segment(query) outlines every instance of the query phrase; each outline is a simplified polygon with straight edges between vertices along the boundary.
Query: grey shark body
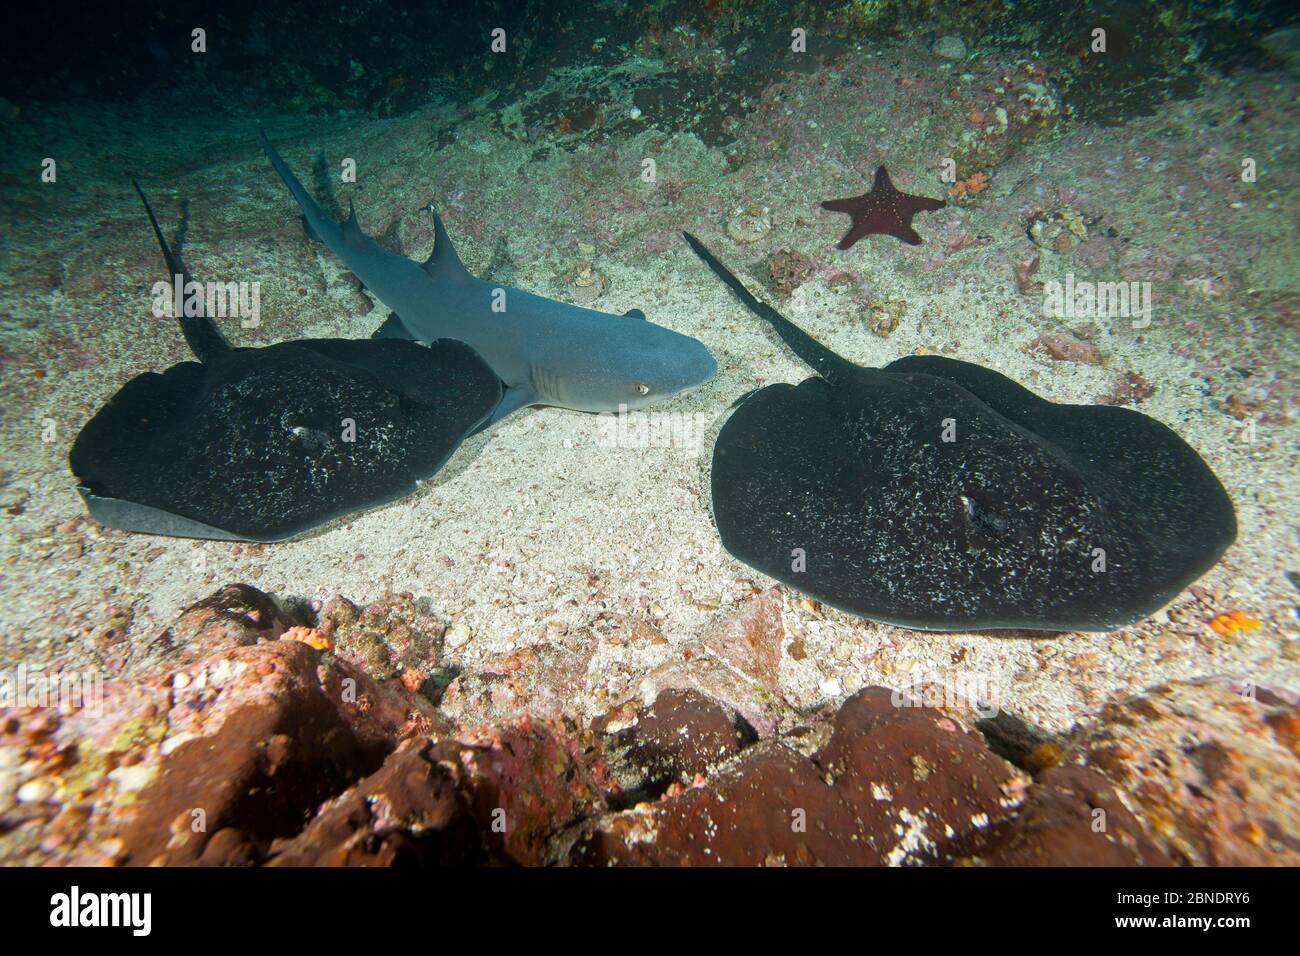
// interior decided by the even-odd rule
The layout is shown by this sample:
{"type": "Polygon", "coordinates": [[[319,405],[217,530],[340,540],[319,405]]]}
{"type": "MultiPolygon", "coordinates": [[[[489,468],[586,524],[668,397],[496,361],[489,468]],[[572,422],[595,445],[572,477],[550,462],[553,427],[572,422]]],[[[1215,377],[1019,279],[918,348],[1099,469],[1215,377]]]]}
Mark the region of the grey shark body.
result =
{"type": "Polygon", "coordinates": [[[374,335],[408,338],[423,342],[452,338],[475,349],[500,377],[507,389],[492,422],[528,405],[551,405],[594,413],[639,408],[702,385],[716,373],[716,362],[702,342],[648,321],[638,312],[614,315],[559,302],[472,276],[463,266],[438,215],[432,209],[436,247],[424,265],[384,249],[363,234],[353,212],[343,225],[326,216],[260,131],[263,149],[301,207],[307,227],[394,313],[374,335]]]}

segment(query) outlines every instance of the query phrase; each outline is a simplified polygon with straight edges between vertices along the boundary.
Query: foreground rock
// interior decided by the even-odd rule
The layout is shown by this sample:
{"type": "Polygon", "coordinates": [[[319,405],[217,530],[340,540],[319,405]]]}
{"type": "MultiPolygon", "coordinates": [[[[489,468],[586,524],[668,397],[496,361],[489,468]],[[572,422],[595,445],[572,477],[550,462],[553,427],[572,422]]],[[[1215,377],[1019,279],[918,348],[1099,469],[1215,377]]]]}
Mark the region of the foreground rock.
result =
{"type": "Polygon", "coordinates": [[[927,696],[866,687],[832,713],[801,716],[780,699],[777,678],[783,635],[780,592],[767,592],[640,681],[640,694],[585,725],[562,713],[564,683],[544,689],[507,683],[523,672],[535,679],[581,674],[582,649],[556,649],[554,670],[542,659],[461,676],[461,705],[476,716],[457,724],[421,693],[439,652],[439,628],[405,596],[389,597],[363,610],[336,600],[318,628],[291,624],[270,598],[246,586],[230,586],[184,612],[159,643],[160,669],[145,680],[108,682],[96,706],[13,709],[0,713],[0,859],[10,863],[168,865],[1008,865],[1294,864],[1300,861],[1300,713],[1288,696],[1217,681],[1171,683],[1107,708],[1044,761],[1003,749],[1032,773],[997,756],[965,710],[931,704],[927,696]],[[546,716],[517,713],[520,700],[541,701],[546,716]]]}
{"type": "Polygon", "coordinates": [[[1157,844],[1180,864],[1225,866],[1300,865],[1300,710],[1291,696],[1226,680],[1172,681],[1123,702],[1106,706],[1098,722],[1077,734],[1065,759],[1098,769],[1121,786],[1128,800],[1148,822],[1157,844]]]}
{"type": "Polygon", "coordinates": [[[770,865],[865,865],[1038,863],[1056,865],[1127,865],[1168,862],[1144,836],[1139,822],[1124,810],[1113,788],[1096,772],[1081,770],[1071,789],[1063,780],[1041,786],[990,751],[979,734],[938,709],[899,706],[886,688],[868,688],[848,700],[834,717],[830,739],[808,757],[786,741],[768,741],[750,748],[713,778],[667,799],[589,821],[573,841],[567,859],[576,864],[770,865]],[[1111,816],[1104,828],[1094,828],[1089,798],[1104,792],[1111,816]]]}
{"type": "Polygon", "coordinates": [[[295,838],[278,846],[272,854],[272,865],[371,865],[477,863],[539,865],[548,862],[548,837],[603,805],[589,772],[573,756],[571,743],[563,732],[525,720],[498,732],[441,742],[407,740],[377,772],[331,803],[295,838]]]}
{"type": "Polygon", "coordinates": [[[15,862],[170,864],[243,862],[260,859],[273,839],[298,833],[321,802],[380,765],[402,739],[448,730],[451,726],[427,700],[406,690],[400,681],[377,682],[350,663],[320,649],[319,634],[306,628],[293,628],[266,594],[235,584],[186,610],[164,635],[163,669],[142,681],[105,681],[100,694],[76,708],[45,707],[4,711],[0,727],[0,818],[7,836],[3,858],[15,862]]]}

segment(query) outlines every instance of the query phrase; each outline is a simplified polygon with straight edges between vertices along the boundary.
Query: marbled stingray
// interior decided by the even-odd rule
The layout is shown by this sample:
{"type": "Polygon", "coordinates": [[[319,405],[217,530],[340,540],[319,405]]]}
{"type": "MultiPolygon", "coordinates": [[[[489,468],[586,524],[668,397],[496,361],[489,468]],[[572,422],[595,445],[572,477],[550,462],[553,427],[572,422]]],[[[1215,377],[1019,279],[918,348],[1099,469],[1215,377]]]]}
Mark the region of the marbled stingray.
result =
{"type": "MultiPolygon", "coordinates": [[[[126,530],[232,540],[273,541],[291,537],[330,519],[401,498],[438,471],[466,436],[487,419],[502,398],[501,380],[470,347],[458,341],[435,341],[429,348],[401,340],[304,339],[260,348],[232,348],[206,315],[180,317],[181,330],[199,362],[183,362],[161,373],[144,373],[131,380],[83,427],[70,452],[70,464],[92,515],[103,524],[126,530]]],[[[162,235],[144,194],[140,193],[171,274],[188,277],[162,235]]]]}
{"type": "Polygon", "coordinates": [[[711,478],[712,512],[725,549],[744,563],[827,604],[867,618],[923,630],[1014,629],[1106,631],[1132,623],[1155,612],[1216,562],[1237,535],[1234,509],[1221,484],[1195,451],[1166,426],[1134,410],[1050,404],[995,371],[938,356],[905,357],[879,369],[856,366],[824,347],[754,296],[692,236],[685,235],[692,248],[750,309],[771,323],[784,342],[819,374],[797,385],[769,385],[746,397],[722,428],[715,444],[711,478]]]}

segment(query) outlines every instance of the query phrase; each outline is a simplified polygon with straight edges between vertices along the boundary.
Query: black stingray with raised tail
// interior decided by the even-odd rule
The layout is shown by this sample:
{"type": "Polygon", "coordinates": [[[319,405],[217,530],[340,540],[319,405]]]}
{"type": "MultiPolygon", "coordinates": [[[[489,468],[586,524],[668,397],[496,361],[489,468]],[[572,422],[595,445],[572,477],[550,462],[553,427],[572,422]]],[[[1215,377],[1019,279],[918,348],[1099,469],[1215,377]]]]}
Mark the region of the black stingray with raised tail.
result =
{"type": "Polygon", "coordinates": [[[718,434],[711,465],[712,513],[725,549],[744,563],[835,608],[876,620],[923,630],[1009,629],[1107,631],[1147,618],[1215,564],[1237,535],[1234,509],[1226,491],[1199,455],[1168,427],[1139,412],[1114,407],[1060,405],[1045,401],[999,373],[965,362],[932,356],[903,358],[879,369],[856,366],[827,349],[755,297],[689,233],[688,244],[751,310],[769,322],[784,342],[819,374],[798,384],[765,386],[743,400],[718,434]]]}
{"type": "MultiPolygon", "coordinates": [[[[204,310],[198,315],[177,314],[185,339],[198,359],[132,378],[83,428],[71,449],[70,464],[92,516],[105,525],[129,531],[231,540],[274,541],[294,536],[332,519],[401,498],[437,472],[469,433],[489,418],[503,396],[500,379],[472,348],[458,341],[440,340],[427,347],[400,340],[303,339],[260,348],[231,348],[204,310]]],[[[143,194],[137,185],[171,275],[190,281],[179,258],[171,251],[143,194]]]]}

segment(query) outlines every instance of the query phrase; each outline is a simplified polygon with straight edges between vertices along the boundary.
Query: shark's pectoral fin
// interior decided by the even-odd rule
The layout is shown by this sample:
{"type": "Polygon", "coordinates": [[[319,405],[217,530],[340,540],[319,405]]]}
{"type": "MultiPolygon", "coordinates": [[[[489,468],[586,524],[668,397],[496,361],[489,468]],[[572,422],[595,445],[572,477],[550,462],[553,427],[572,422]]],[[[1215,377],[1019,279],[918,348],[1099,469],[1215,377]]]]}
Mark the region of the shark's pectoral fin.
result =
{"type": "Polygon", "coordinates": [[[539,397],[531,385],[522,386],[507,386],[500,402],[492,414],[473,432],[476,434],[512,413],[522,408],[538,403],[539,397]]]}
{"type": "Polygon", "coordinates": [[[319,243],[324,242],[311,225],[306,215],[304,213],[300,218],[305,236],[310,241],[319,243]]]}
{"type": "Polygon", "coordinates": [[[642,310],[635,308],[627,310],[624,314],[625,317],[630,317],[645,320],[646,316],[642,310]]]}
{"type": "Polygon", "coordinates": [[[408,329],[396,313],[392,313],[370,337],[374,339],[385,338],[418,341],[417,337],[408,329]]]}

